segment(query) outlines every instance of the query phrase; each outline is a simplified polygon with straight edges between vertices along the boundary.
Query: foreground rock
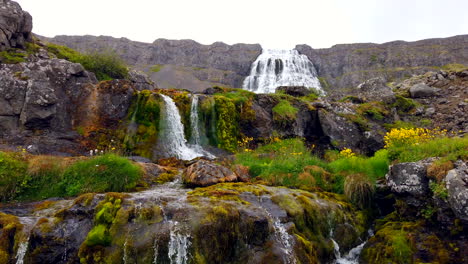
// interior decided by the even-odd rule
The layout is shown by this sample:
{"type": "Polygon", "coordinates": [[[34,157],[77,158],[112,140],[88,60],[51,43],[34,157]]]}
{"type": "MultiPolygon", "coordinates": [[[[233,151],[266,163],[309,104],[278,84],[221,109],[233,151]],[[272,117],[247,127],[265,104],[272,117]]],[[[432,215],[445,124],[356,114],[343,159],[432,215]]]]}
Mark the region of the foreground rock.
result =
{"type": "Polygon", "coordinates": [[[28,12],[23,11],[18,3],[8,0],[0,0],[0,51],[10,48],[25,48],[27,42],[32,40],[32,36],[31,32],[32,28],[32,18],[28,12]]]}
{"type": "Polygon", "coordinates": [[[212,185],[219,183],[230,182],[234,182],[238,180],[238,176],[234,172],[227,168],[216,164],[212,162],[204,160],[199,160],[187,168],[183,175],[183,179],[184,183],[188,186],[199,187],[204,187],[212,185]]]}
{"type": "Polygon", "coordinates": [[[339,196],[327,193],[310,193],[304,191],[237,183],[221,184],[194,190],[183,189],[174,182],[144,192],[130,193],[85,194],[73,200],[47,201],[42,203],[4,206],[0,209],[0,235],[2,239],[0,246],[0,255],[11,264],[23,259],[25,263],[123,263],[175,263],[254,263],[330,263],[335,257],[332,238],[338,243],[343,252],[360,243],[360,237],[364,237],[366,228],[362,212],[358,211],[339,196]],[[333,228],[333,237],[329,236],[333,228]]]}
{"type": "Polygon", "coordinates": [[[459,218],[463,220],[468,222],[468,168],[467,163],[462,161],[455,162],[455,169],[449,171],[445,179],[446,183],[446,187],[448,191],[448,200],[452,209],[459,218]]]}

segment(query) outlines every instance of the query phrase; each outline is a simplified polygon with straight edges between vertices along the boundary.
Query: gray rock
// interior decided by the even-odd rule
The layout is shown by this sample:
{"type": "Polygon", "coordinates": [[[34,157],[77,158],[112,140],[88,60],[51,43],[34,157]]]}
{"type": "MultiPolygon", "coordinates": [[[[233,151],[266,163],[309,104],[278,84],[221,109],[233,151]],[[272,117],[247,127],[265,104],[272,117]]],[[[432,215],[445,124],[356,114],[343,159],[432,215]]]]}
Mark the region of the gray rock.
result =
{"type": "Polygon", "coordinates": [[[409,89],[410,95],[413,98],[421,98],[434,96],[440,89],[431,87],[423,83],[420,83],[413,86],[409,89]]]}
{"type": "Polygon", "coordinates": [[[381,101],[387,103],[391,103],[395,101],[395,95],[390,87],[387,86],[383,78],[376,78],[370,79],[362,83],[358,87],[358,96],[367,101],[381,101]]]}
{"type": "Polygon", "coordinates": [[[460,161],[455,162],[455,168],[449,171],[445,179],[447,191],[448,191],[448,199],[450,206],[458,218],[468,222],[468,167],[466,162],[460,161]]]}
{"type": "Polygon", "coordinates": [[[428,107],[425,111],[425,115],[427,116],[430,116],[434,115],[436,111],[435,108],[431,107],[429,109],[428,107]]]}
{"type": "Polygon", "coordinates": [[[18,3],[8,0],[2,0],[0,3],[0,51],[10,48],[25,48],[26,41],[32,41],[31,29],[32,31],[32,18],[29,13],[23,11],[18,3]]]}
{"type": "Polygon", "coordinates": [[[390,187],[391,191],[398,194],[403,195],[409,195],[415,197],[423,197],[429,193],[429,182],[426,171],[427,170],[427,166],[431,164],[434,158],[428,159],[416,162],[401,163],[390,166],[389,171],[385,177],[386,178],[387,186],[390,187]]]}
{"type": "Polygon", "coordinates": [[[276,91],[284,92],[286,94],[296,97],[306,96],[312,93],[312,90],[309,89],[303,86],[279,86],[276,91]]]}
{"type": "Polygon", "coordinates": [[[154,83],[145,73],[133,70],[129,71],[129,78],[128,78],[133,84],[136,89],[140,91],[143,90],[151,90],[157,88],[157,87],[154,83]]]}

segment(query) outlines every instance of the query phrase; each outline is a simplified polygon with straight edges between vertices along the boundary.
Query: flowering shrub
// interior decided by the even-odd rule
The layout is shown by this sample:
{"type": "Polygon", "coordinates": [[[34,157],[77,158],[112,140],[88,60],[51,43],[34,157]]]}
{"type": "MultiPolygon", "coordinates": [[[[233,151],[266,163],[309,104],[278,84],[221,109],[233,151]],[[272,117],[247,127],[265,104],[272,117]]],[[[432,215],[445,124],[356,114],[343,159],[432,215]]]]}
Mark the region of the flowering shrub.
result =
{"type": "Polygon", "coordinates": [[[340,151],[340,156],[347,158],[355,157],[356,155],[352,150],[348,148],[344,148],[344,149],[340,151]]]}
{"type": "Polygon", "coordinates": [[[434,129],[416,128],[396,128],[387,133],[384,138],[385,148],[400,147],[405,146],[416,145],[421,143],[426,142],[436,137],[445,135],[447,131],[438,129],[438,128],[434,129]]]}

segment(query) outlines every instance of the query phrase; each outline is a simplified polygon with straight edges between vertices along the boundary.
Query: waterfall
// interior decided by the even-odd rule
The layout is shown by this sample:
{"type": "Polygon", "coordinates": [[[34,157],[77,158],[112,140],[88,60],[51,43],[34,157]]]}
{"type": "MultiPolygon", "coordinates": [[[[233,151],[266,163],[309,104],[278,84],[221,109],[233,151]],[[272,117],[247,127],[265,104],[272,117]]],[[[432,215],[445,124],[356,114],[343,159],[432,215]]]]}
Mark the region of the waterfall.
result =
{"type": "Polygon", "coordinates": [[[171,264],[188,264],[188,249],[190,245],[190,236],[186,234],[182,234],[180,228],[179,223],[174,221],[169,221],[171,225],[170,234],[170,239],[168,247],[168,255],[171,264]]]}
{"type": "Polygon", "coordinates": [[[308,88],[315,88],[318,90],[323,92],[317,74],[315,67],[306,55],[299,54],[298,50],[274,50],[264,49],[261,54],[252,65],[250,75],[244,80],[243,87],[245,89],[257,93],[274,93],[277,87],[282,86],[304,86],[308,88]]]}
{"type": "Polygon", "coordinates": [[[161,96],[165,103],[165,114],[162,121],[164,122],[165,128],[162,133],[160,142],[162,146],[165,150],[168,155],[174,156],[180,159],[185,160],[189,160],[193,159],[197,157],[203,156],[203,154],[195,149],[189,147],[185,138],[184,129],[178,109],[171,97],[161,94],[161,96]]]}
{"type": "MultiPolygon", "coordinates": [[[[341,256],[339,244],[331,237],[332,242],[334,246],[335,261],[334,264],[359,264],[359,259],[361,252],[363,248],[367,242],[367,240],[363,242],[357,246],[351,249],[345,256],[341,256]]],[[[370,228],[368,231],[369,237],[373,236],[373,232],[370,228]]],[[[332,230],[331,232],[331,236],[333,234],[332,230]]]]}
{"type": "Polygon", "coordinates": [[[22,241],[19,245],[16,257],[16,264],[23,264],[24,262],[24,258],[26,254],[28,248],[29,242],[29,236],[26,241],[22,241]]]}
{"type": "Polygon", "coordinates": [[[215,158],[215,156],[207,151],[203,149],[201,140],[200,131],[198,110],[199,100],[198,95],[193,94],[192,96],[191,109],[190,116],[191,134],[191,138],[190,142],[192,146],[197,152],[201,153],[208,158],[215,158]]]}

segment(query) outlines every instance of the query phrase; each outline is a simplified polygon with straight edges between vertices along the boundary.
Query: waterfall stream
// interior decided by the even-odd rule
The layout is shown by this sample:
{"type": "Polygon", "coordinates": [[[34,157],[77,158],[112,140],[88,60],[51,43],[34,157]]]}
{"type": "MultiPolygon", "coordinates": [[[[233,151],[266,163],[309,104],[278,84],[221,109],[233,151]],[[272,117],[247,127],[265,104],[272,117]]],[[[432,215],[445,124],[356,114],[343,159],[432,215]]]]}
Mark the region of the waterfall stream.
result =
{"type": "Polygon", "coordinates": [[[306,55],[299,54],[298,50],[274,50],[264,49],[261,54],[252,65],[250,75],[244,80],[243,87],[245,89],[257,93],[274,93],[279,86],[304,86],[308,88],[315,88],[320,91],[322,90],[315,67],[306,55]]]}
{"type": "MultiPolygon", "coordinates": [[[[331,237],[331,239],[334,246],[335,261],[334,264],[359,264],[359,259],[361,252],[363,248],[367,242],[367,240],[363,242],[357,246],[351,249],[348,253],[343,256],[341,256],[339,244],[334,240],[332,236],[331,237]]],[[[369,237],[373,236],[373,233],[371,229],[368,230],[369,237]]],[[[331,236],[333,233],[331,230],[331,236]]]]}
{"type": "Polygon", "coordinates": [[[201,153],[206,157],[211,159],[216,157],[215,156],[204,149],[203,150],[201,136],[200,134],[199,117],[198,111],[199,99],[198,95],[194,94],[192,95],[191,108],[190,116],[191,134],[191,138],[190,142],[192,146],[192,148],[196,150],[198,153],[201,153]]]}
{"type": "Polygon", "coordinates": [[[184,127],[181,121],[181,117],[179,113],[178,109],[173,100],[168,96],[161,94],[165,104],[165,114],[162,120],[164,124],[164,128],[162,133],[160,142],[162,147],[168,155],[176,157],[183,160],[190,160],[198,157],[205,155],[195,149],[188,146],[185,138],[184,131],[184,127]]]}

